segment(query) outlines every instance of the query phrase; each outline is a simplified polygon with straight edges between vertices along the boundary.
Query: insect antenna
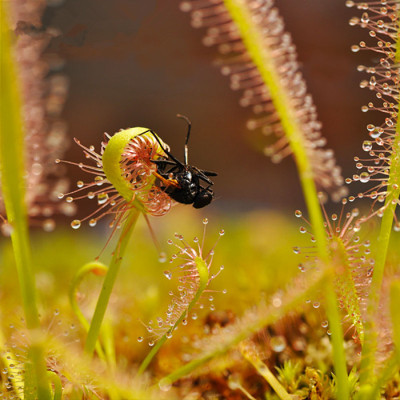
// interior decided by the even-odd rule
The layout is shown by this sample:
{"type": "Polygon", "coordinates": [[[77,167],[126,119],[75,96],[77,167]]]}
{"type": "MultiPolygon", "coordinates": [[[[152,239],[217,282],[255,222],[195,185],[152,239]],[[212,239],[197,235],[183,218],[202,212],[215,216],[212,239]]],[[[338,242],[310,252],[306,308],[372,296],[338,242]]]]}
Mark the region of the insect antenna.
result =
{"type": "Polygon", "coordinates": [[[188,125],[188,129],[186,137],[185,145],[184,150],[184,164],[187,165],[188,165],[188,143],[190,135],[191,129],[191,121],[186,116],[179,114],[177,114],[177,117],[185,120],[188,125]]]}

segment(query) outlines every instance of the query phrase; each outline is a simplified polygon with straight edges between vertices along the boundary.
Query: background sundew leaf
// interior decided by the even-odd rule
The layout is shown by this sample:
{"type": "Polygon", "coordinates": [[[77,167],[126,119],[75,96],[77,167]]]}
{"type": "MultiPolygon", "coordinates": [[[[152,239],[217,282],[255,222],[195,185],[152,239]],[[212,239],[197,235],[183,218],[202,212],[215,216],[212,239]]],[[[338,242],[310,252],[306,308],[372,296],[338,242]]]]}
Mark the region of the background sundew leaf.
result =
{"type": "Polygon", "coordinates": [[[333,199],[337,201],[346,194],[340,170],[335,161],[333,151],[322,148],[326,141],[320,134],[321,126],[311,96],[307,93],[306,85],[300,71],[295,47],[289,34],[284,31],[283,21],[271,0],[256,1],[252,0],[245,1],[229,0],[221,1],[183,1],[180,8],[184,11],[191,11],[193,27],[206,27],[207,31],[203,41],[206,46],[216,45],[224,57],[221,61],[223,74],[230,76],[232,90],[242,90],[241,106],[252,106],[256,117],[248,122],[248,129],[260,129],[264,135],[276,134],[277,139],[273,145],[265,147],[264,152],[272,157],[273,162],[278,162],[287,155],[294,154],[303,186],[306,179],[312,177],[319,187],[332,193],[333,199]]]}
{"type": "MultiPolygon", "coordinates": [[[[265,152],[273,156],[273,161],[279,161],[287,155],[293,154],[316,241],[319,260],[328,266],[329,254],[316,185],[331,192],[333,199],[338,200],[345,195],[342,176],[333,156],[333,152],[322,148],[326,144],[320,133],[321,124],[317,120],[316,112],[310,95],[307,95],[305,82],[299,71],[295,49],[290,36],[284,30],[284,25],[272,0],[194,0],[181,3],[181,10],[192,11],[192,24],[197,27],[207,27],[208,31],[204,41],[206,45],[218,44],[221,52],[230,56],[227,60],[228,66],[224,67],[223,72],[231,76],[231,87],[244,90],[243,105],[253,104],[253,109],[262,116],[247,123],[250,129],[263,128],[265,134],[275,133],[278,138],[274,145],[266,148],[265,152]]],[[[335,371],[339,384],[338,396],[348,397],[348,384],[343,345],[343,336],[333,284],[329,283],[325,292],[327,312],[331,325],[335,371]]]]}
{"type": "Polygon", "coordinates": [[[161,386],[167,382],[171,384],[182,377],[185,376],[213,359],[224,355],[241,342],[250,337],[265,326],[277,321],[284,316],[287,311],[292,310],[301,304],[320,287],[326,283],[327,277],[317,273],[305,281],[302,277],[295,279],[292,285],[289,285],[285,291],[281,291],[274,296],[267,302],[260,303],[256,308],[247,310],[243,317],[227,327],[221,329],[214,335],[212,341],[207,338],[201,340],[195,346],[200,350],[200,354],[187,364],[177,369],[161,380],[159,384],[161,386]]]}
{"type": "MultiPolygon", "coordinates": [[[[58,202],[57,194],[61,191],[65,191],[68,187],[68,179],[64,177],[65,170],[58,168],[54,163],[54,159],[60,157],[68,147],[66,141],[66,124],[60,117],[68,89],[68,81],[65,75],[59,72],[64,60],[53,54],[43,55],[51,39],[60,34],[55,28],[46,28],[42,26],[41,18],[46,5],[46,1],[36,0],[22,1],[18,0],[10,2],[10,11],[11,29],[15,32],[16,39],[13,43],[14,55],[18,65],[17,76],[20,86],[21,93],[23,121],[26,132],[24,142],[26,150],[25,154],[26,174],[26,200],[28,207],[28,213],[34,225],[40,224],[47,232],[53,230],[55,223],[51,217],[56,213],[71,215],[74,211],[74,205],[58,202]]],[[[0,213],[4,213],[4,205],[0,193],[0,213]]]]}
{"type": "MultiPolygon", "coordinates": [[[[375,353],[378,346],[378,334],[380,327],[376,324],[380,302],[380,295],[393,221],[395,220],[395,229],[399,231],[400,225],[395,214],[400,194],[400,133],[398,119],[399,89],[399,70],[400,50],[398,45],[399,23],[399,1],[393,1],[383,4],[372,2],[362,2],[347,1],[346,6],[351,7],[355,6],[362,12],[361,17],[353,17],[350,21],[350,25],[358,25],[368,30],[374,44],[368,44],[363,41],[356,45],[352,46],[352,51],[357,52],[364,49],[376,52],[379,56],[379,63],[372,67],[358,66],[359,71],[369,74],[370,78],[361,82],[361,86],[374,91],[378,100],[377,103],[369,102],[367,106],[363,106],[362,110],[366,112],[370,110],[379,111],[384,114],[384,121],[378,127],[370,123],[367,127],[371,140],[365,140],[362,146],[363,150],[368,153],[368,157],[364,159],[356,158],[356,167],[363,171],[358,175],[353,176],[354,181],[359,181],[363,183],[373,182],[374,186],[358,197],[368,197],[374,200],[373,204],[384,203],[363,220],[366,220],[376,215],[382,217],[380,232],[376,248],[374,272],[372,279],[368,310],[368,319],[366,325],[366,334],[362,360],[360,383],[367,385],[374,376],[375,353]]],[[[352,180],[346,179],[349,184],[352,180]]]]}
{"type": "Polygon", "coordinates": [[[324,212],[329,246],[332,257],[332,262],[335,268],[335,284],[339,302],[341,307],[346,311],[347,317],[352,323],[356,332],[354,338],[359,338],[362,343],[364,331],[363,323],[366,313],[368,295],[370,286],[374,260],[367,257],[370,253],[370,241],[361,239],[359,233],[361,228],[356,219],[359,215],[359,210],[356,208],[351,211],[344,214],[344,206],[347,202],[344,198],[342,211],[339,216],[333,213],[329,219],[325,209],[324,212]]]}

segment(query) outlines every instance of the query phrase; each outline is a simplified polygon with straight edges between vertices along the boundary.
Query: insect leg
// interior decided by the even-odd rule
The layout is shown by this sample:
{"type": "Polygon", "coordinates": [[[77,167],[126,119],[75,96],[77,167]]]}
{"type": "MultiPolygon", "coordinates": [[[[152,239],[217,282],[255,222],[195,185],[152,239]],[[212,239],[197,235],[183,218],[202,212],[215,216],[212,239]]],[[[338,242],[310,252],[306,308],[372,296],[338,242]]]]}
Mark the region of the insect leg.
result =
{"type": "Polygon", "coordinates": [[[207,176],[218,176],[218,174],[216,172],[208,171],[201,170],[202,173],[207,176]]]}
{"type": "Polygon", "coordinates": [[[139,136],[149,132],[151,133],[158,143],[163,151],[173,160],[178,164],[182,166],[184,166],[181,162],[174,157],[168,150],[166,150],[158,137],[153,130],[149,129],[146,131],[145,131],[138,135],[139,136]]]}
{"type": "MultiPolygon", "coordinates": [[[[198,168],[194,167],[193,168],[197,173],[198,178],[203,180],[211,185],[213,185],[213,183],[208,177],[208,176],[204,173],[208,171],[204,171],[198,169],[198,168]]],[[[217,176],[215,175],[210,175],[213,176],[217,176]]]]}

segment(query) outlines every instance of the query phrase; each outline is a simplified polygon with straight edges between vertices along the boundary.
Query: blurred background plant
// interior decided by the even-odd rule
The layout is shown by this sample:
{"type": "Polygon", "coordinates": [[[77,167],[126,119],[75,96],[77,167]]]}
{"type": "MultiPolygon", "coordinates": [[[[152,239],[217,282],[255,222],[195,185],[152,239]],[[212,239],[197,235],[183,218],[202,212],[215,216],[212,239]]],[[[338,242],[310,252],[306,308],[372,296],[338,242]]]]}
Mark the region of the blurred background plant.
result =
{"type": "MultiPolygon", "coordinates": [[[[58,168],[54,165],[54,159],[62,156],[69,145],[66,134],[66,122],[60,117],[62,112],[69,86],[68,78],[61,72],[65,61],[57,55],[49,55],[45,53],[50,41],[62,33],[57,28],[42,25],[42,18],[46,5],[46,1],[17,1],[8,3],[10,26],[15,35],[13,39],[13,52],[18,66],[17,73],[21,92],[23,123],[26,134],[24,138],[25,151],[26,183],[26,202],[31,225],[42,226],[44,230],[50,231],[54,230],[55,222],[53,216],[60,213],[70,215],[74,213],[74,205],[60,203],[57,196],[60,191],[66,191],[69,185],[69,180],[65,176],[65,170],[58,168]]],[[[0,197],[0,211],[4,216],[4,203],[0,197]]]]}

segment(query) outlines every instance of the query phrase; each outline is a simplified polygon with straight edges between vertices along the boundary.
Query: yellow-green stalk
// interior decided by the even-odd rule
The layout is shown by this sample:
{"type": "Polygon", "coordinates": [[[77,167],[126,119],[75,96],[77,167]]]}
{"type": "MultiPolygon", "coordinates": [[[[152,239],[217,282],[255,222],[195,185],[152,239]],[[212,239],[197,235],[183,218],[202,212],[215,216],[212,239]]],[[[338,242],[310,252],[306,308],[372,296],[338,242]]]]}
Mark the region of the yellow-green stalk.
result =
{"type": "Polygon", "coordinates": [[[32,364],[37,395],[40,399],[46,400],[51,398],[44,357],[43,346],[43,336],[40,330],[40,323],[38,313],[35,282],[32,266],[28,227],[27,213],[25,201],[26,196],[25,189],[25,174],[24,133],[21,119],[22,113],[20,94],[20,89],[18,85],[17,68],[13,59],[10,32],[5,1],[0,1],[0,38],[1,42],[0,65],[1,100],[0,105],[0,166],[2,191],[8,222],[11,228],[11,235],[21,292],[26,323],[30,333],[31,346],[29,352],[30,357],[27,362],[32,364]]]}

